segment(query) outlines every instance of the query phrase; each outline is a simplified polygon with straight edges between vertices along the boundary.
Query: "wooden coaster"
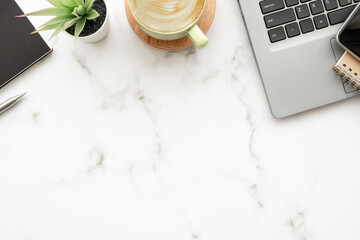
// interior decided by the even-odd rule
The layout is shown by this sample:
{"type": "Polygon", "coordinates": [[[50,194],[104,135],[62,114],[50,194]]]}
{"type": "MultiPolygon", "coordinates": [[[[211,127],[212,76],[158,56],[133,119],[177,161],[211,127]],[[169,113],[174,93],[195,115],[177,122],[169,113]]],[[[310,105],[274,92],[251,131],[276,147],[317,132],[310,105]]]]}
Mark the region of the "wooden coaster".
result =
{"type": "MultiPolygon", "coordinates": [[[[131,13],[126,0],[125,1],[125,8],[127,19],[130,25],[138,37],[143,41],[149,45],[155,48],[168,51],[176,51],[185,49],[192,46],[193,44],[190,39],[186,37],[176,40],[168,41],[156,39],[149,36],[138,26],[131,13]]],[[[206,33],[210,27],[213,21],[215,16],[216,4],[216,0],[207,0],[206,7],[204,11],[203,15],[201,19],[198,23],[198,25],[203,32],[206,33]]]]}

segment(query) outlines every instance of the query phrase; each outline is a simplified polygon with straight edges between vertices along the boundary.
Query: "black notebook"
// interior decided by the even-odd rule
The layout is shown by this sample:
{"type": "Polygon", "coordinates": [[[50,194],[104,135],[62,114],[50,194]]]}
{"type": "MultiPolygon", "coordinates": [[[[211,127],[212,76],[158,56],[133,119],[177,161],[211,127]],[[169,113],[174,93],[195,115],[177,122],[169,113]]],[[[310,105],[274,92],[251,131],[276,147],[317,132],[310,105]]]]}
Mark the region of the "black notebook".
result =
{"type": "Polygon", "coordinates": [[[1,0],[0,7],[0,88],[52,51],[52,50],[42,38],[39,34],[29,34],[35,30],[34,27],[27,18],[16,18],[15,16],[23,14],[23,12],[14,0],[1,0]]]}

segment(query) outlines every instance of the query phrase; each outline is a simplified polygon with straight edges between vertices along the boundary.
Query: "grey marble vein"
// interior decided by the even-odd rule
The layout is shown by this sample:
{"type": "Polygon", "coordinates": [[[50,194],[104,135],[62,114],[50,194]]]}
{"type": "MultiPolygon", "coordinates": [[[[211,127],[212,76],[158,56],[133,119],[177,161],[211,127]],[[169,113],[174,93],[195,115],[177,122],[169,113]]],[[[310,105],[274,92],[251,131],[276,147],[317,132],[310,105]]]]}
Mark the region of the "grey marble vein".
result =
{"type": "Polygon", "coordinates": [[[92,166],[88,168],[88,173],[90,173],[98,169],[100,169],[104,168],[105,155],[104,151],[100,148],[99,147],[95,147],[89,154],[89,158],[94,161],[95,161],[95,165],[92,166]]]}
{"type": "Polygon", "coordinates": [[[123,111],[124,106],[124,102],[123,99],[124,99],[126,95],[131,94],[132,89],[136,87],[133,87],[138,85],[138,75],[133,76],[133,80],[132,83],[134,83],[129,85],[124,89],[115,93],[116,94],[111,94],[107,88],[101,81],[91,70],[84,62],[81,58],[81,57],[77,55],[75,51],[72,51],[72,53],[77,62],[82,69],[86,72],[89,77],[90,78],[94,80],[103,94],[104,99],[104,103],[101,106],[103,110],[106,110],[110,108],[116,111],[123,111]]]}
{"type": "Polygon", "coordinates": [[[257,204],[258,208],[259,209],[263,209],[264,207],[264,205],[261,199],[259,191],[259,186],[256,184],[251,184],[248,189],[249,189],[249,192],[251,196],[257,204]]]}
{"type": "Polygon", "coordinates": [[[145,95],[144,91],[138,89],[137,93],[136,91],[136,96],[138,100],[142,105],[144,110],[151,122],[156,140],[156,150],[155,148],[156,155],[156,159],[153,160],[153,171],[156,171],[159,163],[164,159],[164,148],[162,138],[157,125],[156,115],[155,114],[152,110],[150,106],[150,99],[148,99],[145,95]]]}
{"type": "Polygon", "coordinates": [[[35,124],[38,124],[40,119],[40,113],[36,112],[35,111],[32,115],[32,119],[35,124]]]}
{"type": "Polygon", "coordinates": [[[300,240],[308,240],[307,236],[306,238],[305,225],[305,212],[303,211],[299,211],[294,215],[296,216],[291,216],[288,221],[288,225],[290,228],[295,239],[300,240]]]}
{"type": "Polygon", "coordinates": [[[85,64],[81,58],[77,55],[75,51],[72,51],[72,54],[74,58],[82,69],[91,77],[93,74],[89,67],[85,64]]]}
{"type": "Polygon", "coordinates": [[[190,220],[187,216],[184,215],[185,220],[187,224],[188,228],[191,238],[191,239],[196,240],[200,239],[200,235],[194,231],[193,226],[190,220]]]}
{"type": "Polygon", "coordinates": [[[130,181],[133,186],[140,197],[144,196],[143,195],[142,191],[138,184],[137,185],[134,179],[135,177],[135,173],[134,169],[135,169],[134,165],[130,165],[126,171],[127,174],[129,175],[130,181]]]}

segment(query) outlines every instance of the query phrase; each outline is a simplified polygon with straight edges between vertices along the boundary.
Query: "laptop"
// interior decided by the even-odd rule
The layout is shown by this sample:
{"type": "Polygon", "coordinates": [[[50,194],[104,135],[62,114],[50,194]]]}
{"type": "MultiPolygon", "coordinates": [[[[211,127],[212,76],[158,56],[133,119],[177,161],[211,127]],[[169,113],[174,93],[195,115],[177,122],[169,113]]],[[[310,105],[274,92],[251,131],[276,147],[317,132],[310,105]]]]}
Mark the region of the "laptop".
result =
{"type": "Polygon", "coordinates": [[[360,0],[238,0],[255,56],[271,111],[275,118],[282,118],[308,110],[359,95],[358,91],[343,81],[332,69],[336,62],[343,52],[335,40],[336,33],[360,0]]]}

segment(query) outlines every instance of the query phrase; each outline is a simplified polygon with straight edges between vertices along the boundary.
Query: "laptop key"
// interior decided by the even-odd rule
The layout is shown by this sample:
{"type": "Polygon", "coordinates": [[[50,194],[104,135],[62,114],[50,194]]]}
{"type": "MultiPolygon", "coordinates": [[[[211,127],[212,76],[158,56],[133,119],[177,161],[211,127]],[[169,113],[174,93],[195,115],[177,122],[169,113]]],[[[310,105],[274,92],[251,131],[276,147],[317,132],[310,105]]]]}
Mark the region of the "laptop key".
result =
{"type": "Polygon", "coordinates": [[[324,12],[324,8],[321,0],[317,0],[317,1],[312,2],[309,4],[312,14],[314,15],[324,12]]]}
{"type": "Polygon", "coordinates": [[[302,33],[306,33],[314,31],[314,27],[311,19],[309,18],[304,20],[303,20],[299,22],[300,24],[300,26],[302,33]]]}
{"type": "Polygon", "coordinates": [[[264,16],[265,23],[267,28],[270,28],[287,23],[293,21],[297,20],[296,19],[294,11],[292,8],[291,8],[279,12],[264,16]]]}
{"type": "Polygon", "coordinates": [[[328,23],[327,18],[325,14],[323,14],[318,16],[317,16],[313,18],[315,25],[316,29],[321,29],[327,27],[328,27],[328,23]]]}
{"type": "Polygon", "coordinates": [[[311,0],[300,0],[301,3],[307,2],[311,0]]]}
{"type": "Polygon", "coordinates": [[[299,0],[285,0],[287,7],[289,7],[299,4],[299,0]]]}
{"type": "Polygon", "coordinates": [[[324,0],[324,4],[327,11],[328,11],[338,8],[338,5],[337,0],[324,0]]]}
{"type": "Polygon", "coordinates": [[[341,7],[346,6],[352,4],[352,0],[339,0],[340,6],[343,6],[341,7]]]}
{"type": "Polygon", "coordinates": [[[268,31],[269,37],[271,42],[273,43],[286,39],[285,32],[283,28],[284,27],[277,27],[279,28],[272,29],[268,31]]]}
{"type": "Polygon", "coordinates": [[[285,26],[286,31],[287,35],[289,38],[294,37],[300,35],[300,30],[298,24],[298,23],[294,22],[296,23],[292,23],[285,26]]]}
{"type": "Polygon", "coordinates": [[[261,10],[263,14],[266,14],[274,11],[279,10],[286,7],[285,6],[283,0],[263,0],[265,1],[261,1],[260,4],[261,10]]]}
{"type": "Polygon", "coordinates": [[[335,25],[344,22],[355,7],[355,5],[352,6],[344,8],[334,11],[333,11],[329,13],[328,14],[329,21],[331,25],[335,25]]]}
{"type": "Polygon", "coordinates": [[[305,18],[310,16],[310,12],[309,8],[307,4],[303,4],[305,5],[302,5],[295,7],[295,9],[298,19],[300,19],[305,18]]]}

